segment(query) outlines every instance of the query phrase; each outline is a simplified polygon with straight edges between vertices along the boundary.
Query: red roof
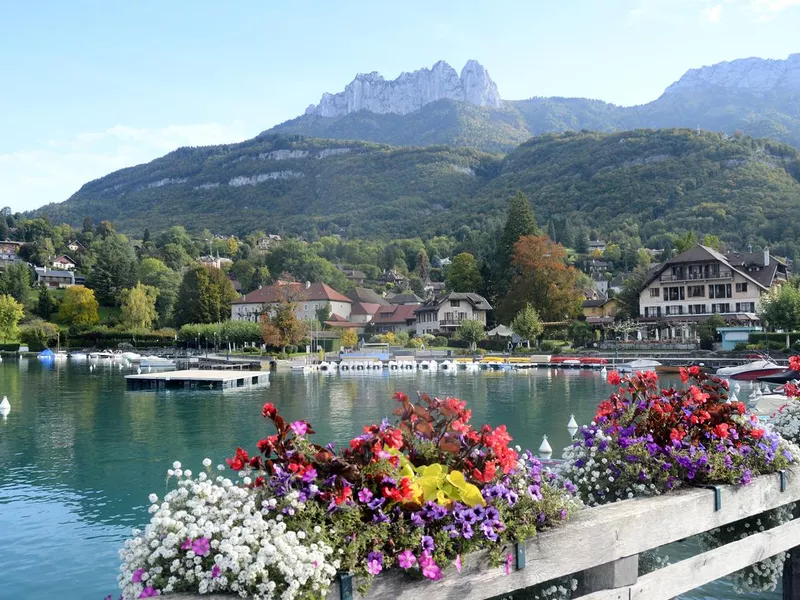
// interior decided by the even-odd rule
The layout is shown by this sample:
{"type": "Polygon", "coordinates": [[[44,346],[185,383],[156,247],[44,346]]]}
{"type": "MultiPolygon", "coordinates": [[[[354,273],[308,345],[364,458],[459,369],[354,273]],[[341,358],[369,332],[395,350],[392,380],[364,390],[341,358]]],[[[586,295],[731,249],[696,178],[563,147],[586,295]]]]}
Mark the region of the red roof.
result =
{"type": "Polygon", "coordinates": [[[415,319],[415,310],[419,307],[416,305],[391,305],[389,306],[382,306],[374,316],[371,323],[376,324],[405,324],[407,321],[415,319]]]}
{"type": "Polygon", "coordinates": [[[354,302],[351,310],[351,314],[364,315],[374,315],[383,306],[379,304],[360,302],[354,302]]]}
{"type": "Polygon", "coordinates": [[[282,282],[256,289],[233,303],[236,304],[266,304],[277,303],[285,300],[294,301],[307,301],[324,300],[352,304],[352,300],[341,294],[326,284],[322,283],[314,283],[308,287],[304,284],[294,282],[290,283],[282,282]]]}

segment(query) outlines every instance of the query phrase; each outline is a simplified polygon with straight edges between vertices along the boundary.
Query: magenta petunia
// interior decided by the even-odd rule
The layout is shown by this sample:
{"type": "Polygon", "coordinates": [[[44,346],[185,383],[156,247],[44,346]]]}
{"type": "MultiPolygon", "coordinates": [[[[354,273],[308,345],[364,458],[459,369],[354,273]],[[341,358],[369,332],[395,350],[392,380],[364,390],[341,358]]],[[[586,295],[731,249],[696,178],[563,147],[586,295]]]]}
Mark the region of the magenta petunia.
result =
{"type": "Polygon", "coordinates": [[[131,581],[135,583],[141,582],[142,580],[142,575],[143,575],[145,571],[143,568],[138,568],[140,569],[136,569],[132,575],[131,581]]]}
{"type": "Polygon", "coordinates": [[[434,581],[438,580],[442,578],[442,572],[440,568],[434,563],[430,563],[423,566],[422,571],[423,576],[434,581]]]}
{"type": "Polygon", "coordinates": [[[363,503],[369,503],[373,499],[373,495],[371,491],[367,488],[363,488],[358,494],[358,499],[363,503]]]}
{"type": "Polygon", "coordinates": [[[302,436],[306,434],[308,429],[308,424],[304,421],[296,421],[291,423],[290,427],[294,433],[298,436],[302,436]]]}
{"type": "Polygon", "coordinates": [[[378,552],[370,552],[367,557],[367,572],[373,575],[377,575],[382,571],[383,567],[383,557],[382,553],[378,552]]]}
{"type": "Polygon", "coordinates": [[[203,538],[199,538],[192,543],[192,549],[196,555],[201,556],[207,556],[210,552],[210,540],[204,537],[203,538]]]}
{"type": "Polygon", "coordinates": [[[412,552],[407,549],[398,555],[398,565],[402,568],[407,570],[415,565],[417,561],[416,558],[412,552]]]}
{"type": "Polygon", "coordinates": [[[186,539],[181,546],[182,551],[183,550],[188,550],[192,549],[192,543],[193,543],[192,539],[187,537],[186,539]]]}
{"type": "Polygon", "coordinates": [[[138,598],[145,598],[159,596],[160,592],[156,588],[150,587],[145,587],[141,593],[138,598]]]}
{"type": "Polygon", "coordinates": [[[454,564],[459,574],[460,573],[462,572],[462,561],[461,556],[462,555],[458,554],[454,564]]]}
{"type": "Polygon", "coordinates": [[[212,578],[216,578],[219,577],[221,570],[219,566],[220,565],[215,564],[212,569],[212,578]]]}

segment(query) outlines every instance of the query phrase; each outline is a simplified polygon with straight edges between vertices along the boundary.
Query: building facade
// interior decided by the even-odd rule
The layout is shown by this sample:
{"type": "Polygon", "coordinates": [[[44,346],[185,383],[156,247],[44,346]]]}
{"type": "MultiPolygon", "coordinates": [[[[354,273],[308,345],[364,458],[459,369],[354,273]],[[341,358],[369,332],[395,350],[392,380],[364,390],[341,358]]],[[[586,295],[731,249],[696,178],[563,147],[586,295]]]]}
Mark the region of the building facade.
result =
{"type": "Polygon", "coordinates": [[[240,298],[232,303],[231,316],[232,320],[239,320],[258,321],[261,315],[268,312],[275,307],[284,302],[292,302],[296,305],[295,313],[298,319],[306,321],[317,319],[317,311],[328,306],[332,315],[336,315],[346,320],[350,319],[352,301],[329,286],[323,283],[312,283],[279,282],[272,285],[259,288],[240,298]]]}
{"type": "Polygon", "coordinates": [[[721,315],[728,323],[757,324],[761,296],[774,286],[779,285],[788,279],[788,267],[784,261],[771,257],[768,248],[761,252],[722,254],[708,247],[697,245],[653,269],[639,295],[639,307],[640,321],[666,323],[688,323],[702,320],[713,314],[721,315]]]}
{"type": "Polygon", "coordinates": [[[478,294],[450,292],[436,299],[430,300],[416,309],[416,335],[448,333],[454,332],[464,320],[476,320],[486,325],[488,311],[493,309],[487,300],[478,294]]]}

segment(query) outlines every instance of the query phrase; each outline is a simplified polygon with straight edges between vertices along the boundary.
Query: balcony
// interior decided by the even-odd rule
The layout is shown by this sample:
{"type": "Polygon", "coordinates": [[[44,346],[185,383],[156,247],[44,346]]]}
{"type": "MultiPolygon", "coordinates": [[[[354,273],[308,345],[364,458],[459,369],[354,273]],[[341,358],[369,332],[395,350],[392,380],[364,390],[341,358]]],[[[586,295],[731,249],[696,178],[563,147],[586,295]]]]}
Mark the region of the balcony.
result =
{"type": "Polygon", "coordinates": [[[453,327],[459,327],[464,319],[439,319],[439,326],[442,327],[448,326],[453,327]]]}
{"type": "Polygon", "coordinates": [[[660,276],[660,282],[696,281],[719,280],[733,279],[733,271],[726,269],[722,269],[717,272],[691,273],[686,272],[675,274],[669,273],[665,273],[660,276]]]}

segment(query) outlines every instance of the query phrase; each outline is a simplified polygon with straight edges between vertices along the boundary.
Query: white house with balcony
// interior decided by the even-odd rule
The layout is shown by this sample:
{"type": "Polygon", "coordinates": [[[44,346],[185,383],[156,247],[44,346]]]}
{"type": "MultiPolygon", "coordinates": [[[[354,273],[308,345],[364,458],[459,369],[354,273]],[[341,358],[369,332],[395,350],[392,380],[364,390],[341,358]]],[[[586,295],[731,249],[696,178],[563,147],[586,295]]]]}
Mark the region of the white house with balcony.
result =
{"type": "Polygon", "coordinates": [[[464,293],[450,292],[440,297],[430,300],[416,309],[416,321],[415,330],[417,337],[426,334],[437,334],[454,332],[464,320],[477,320],[485,325],[488,311],[493,309],[486,299],[476,293],[464,293]]]}
{"type": "Polygon", "coordinates": [[[691,324],[718,313],[728,324],[755,325],[759,323],[758,313],[761,296],[773,286],[779,285],[788,279],[789,269],[784,261],[771,256],[768,249],[758,252],[722,254],[706,246],[698,245],[659,265],[651,271],[639,296],[639,322],[652,325],[648,329],[649,333],[661,339],[680,339],[693,336],[691,324]]]}
{"type": "Polygon", "coordinates": [[[261,287],[234,301],[231,310],[231,320],[239,320],[258,321],[261,315],[269,312],[280,304],[290,302],[295,304],[295,313],[298,319],[305,321],[317,319],[317,311],[327,306],[330,310],[332,318],[336,316],[349,321],[351,314],[352,300],[343,295],[324,283],[303,283],[280,281],[272,285],[261,287]]]}

